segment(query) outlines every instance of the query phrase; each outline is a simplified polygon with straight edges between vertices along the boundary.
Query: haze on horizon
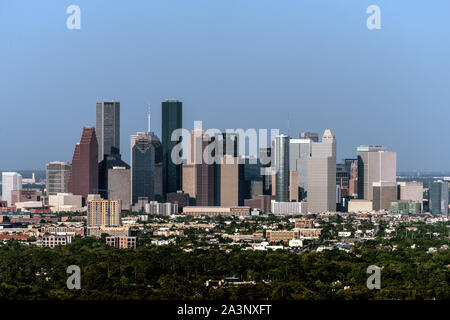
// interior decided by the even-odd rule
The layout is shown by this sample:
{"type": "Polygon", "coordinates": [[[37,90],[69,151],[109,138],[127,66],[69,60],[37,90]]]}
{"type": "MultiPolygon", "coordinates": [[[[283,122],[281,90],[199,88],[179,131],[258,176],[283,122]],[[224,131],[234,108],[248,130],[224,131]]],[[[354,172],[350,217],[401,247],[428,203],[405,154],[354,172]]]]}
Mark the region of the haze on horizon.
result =
{"type": "Polygon", "coordinates": [[[45,169],[45,163],[57,160],[71,162],[75,145],[80,139],[83,126],[95,126],[95,105],[97,101],[112,100],[121,102],[121,157],[128,163],[130,135],[147,129],[147,108],[151,106],[152,128],[160,137],[161,101],[174,98],[183,101],[183,127],[192,130],[195,120],[203,120],[203,128],[264,129],[279,128],[282,133],[287,133],[288,113],[290,118],[290,135],[296,139],[301,131],[323,132],[326,128],[333,129],[337,139],[338,159],[356,156],[356,147],[363,144],[382,145],[397,153],[397,171],[449,171],[450,149],[445,141],[450,134],[449,117],[450,37],[450,1],[425,2],[364,0],[334,1],[330,0],[305,1],[287,0],[281,3],[273,0],[193,0],[115,2],[100,0],[43,1],[3,0],[0,6],[0,170],[45,169]],[[81,30],[66,29],[67,8],[71,3],[81,7],[81,30]],[[366,8],[374,3],[381,8],[381,30],[368,30],[366,8]]]}

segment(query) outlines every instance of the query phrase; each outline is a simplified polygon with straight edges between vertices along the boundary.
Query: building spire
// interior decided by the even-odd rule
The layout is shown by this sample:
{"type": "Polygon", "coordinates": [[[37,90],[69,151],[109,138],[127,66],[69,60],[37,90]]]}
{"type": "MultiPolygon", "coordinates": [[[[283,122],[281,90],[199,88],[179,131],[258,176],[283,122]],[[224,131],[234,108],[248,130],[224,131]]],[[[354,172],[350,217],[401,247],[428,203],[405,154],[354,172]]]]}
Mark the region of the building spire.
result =
{"type": "Polygon", "coordinates": [[[148,132],[150,132],[151,126],[151,120],[150,109],[150,105],[148,108],[148,132]]]}

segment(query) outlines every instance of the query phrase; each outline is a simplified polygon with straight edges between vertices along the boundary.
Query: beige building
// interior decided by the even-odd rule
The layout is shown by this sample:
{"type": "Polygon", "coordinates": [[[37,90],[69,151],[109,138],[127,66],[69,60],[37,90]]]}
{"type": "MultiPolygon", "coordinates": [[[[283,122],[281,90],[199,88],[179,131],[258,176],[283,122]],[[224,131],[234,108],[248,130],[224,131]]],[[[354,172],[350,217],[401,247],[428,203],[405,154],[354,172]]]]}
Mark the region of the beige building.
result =
{"type": "Polygon", "coordinates": [[[357,213],[362,212],[360,213],[367,212],[371,212],[373,209],[373,204],[371,200],[355,199],[353,199],[349,201],[348,206],[348,211],[352,213],[357,213]]]}
{"type": "Polygon", "coordinates": [[[397,183],[399,190],[399,200],[403,200],[418,201],[422,203],[423,199],[423,183],[421,182],[413,181],[411,182],[397,182],[397,183]]]}
{"type": "Polygon", "coordinates": [[[49,195],[48,199],[50,208],[52,212],[59,212],[63,211],[70,212],[74,212],[83,211],[82,202],[82,195],[74,195],[71,193],[58,193],[55,195],[49,195]]]}
{"type": "Polygon", "coordinates": [[[125,237],[130,235],[130,227],[128,226],[115,227],[97,226],[93,226],[95,227],[87,227],[87,234],[90,236],[97,237],[95,238],[100,238],[103,233],[107,234],[110,236],[121,237],[125,237]]]}
{"type": "Polygon", "coordinates": [[[190,199],[191,198],[196,198],[196,176],[195,164],[189,164],[183,163],[182,168],[182,188],[185,193],[189,194],[190,199]]]}
{"type": "Polygon", "coordinates": [[[108,169],[108,189],[110,190],[109,195],[109,200],[121,200],[122,210],[130,210],[131,202],[131,170],[124,167],[113,167],[112,169],[108,169]]]}
{"type": "Polygon", "coordinates": [[[396,183],[396,152],[387,152],[385,147],[379,146],[361,146],[357,148],[358,156],[358,198],[368,200],[373,200],[373,183],[377,182],[388,183],[396,183]]]}
{"type": "Polygon", "coordinates": [[[183,208],[183,214],[188,215],[197,216],[202,216],[204,215],[212,217],[224,215],[222,216],[249,216],[251,208],[249,207],[240,207],[236,206],[234,207],[210,206],[206,207],[194,206],[188,206],[183,208]]]}
{"type": "Polygon", "coordinates": [[[239,163],[238,158],[228,155],[222,156],[222,161],[220,165],[220,205],[225,207],[230,206],[239,206],[239,163]]]}
{"type": "Polygon", "coordinates": [[[321,142],[311,142],[311,155],[307,161],[307,193],[308,211],[312,213],[331,212],[336,212],[336,138],[334,134],[331,130],[327,129],[323,134],[321,142]]]}
{"type": "Polygon", "coordinates": [[[88,202],[88,213],[87,217],[88,221],[88,226],[120,226],[121,224],[120,218],[121,208],[121,200],[92,200],[88,202]]]}
{"type": "Polygon", "coordinates": [[[299,176],[298,178],[299,174],[297,171],[290,171],[289,174],[289,201],[298,201],[298,197],[299,191],[298,193],[299,187],[299,181],[298,183],[299,176]]]}

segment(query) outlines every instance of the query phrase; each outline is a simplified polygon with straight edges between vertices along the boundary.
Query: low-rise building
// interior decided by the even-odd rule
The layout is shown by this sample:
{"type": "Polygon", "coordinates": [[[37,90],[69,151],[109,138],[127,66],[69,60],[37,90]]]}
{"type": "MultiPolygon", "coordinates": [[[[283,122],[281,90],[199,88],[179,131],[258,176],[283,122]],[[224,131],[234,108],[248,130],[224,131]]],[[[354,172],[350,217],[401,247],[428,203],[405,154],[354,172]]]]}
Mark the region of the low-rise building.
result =
{"type": "Polygon", "coordinates": [[[136,248],[137,242],[137,238],[133,236],[114,236],[110,237],[106,237],[106,244],[113,247],[123,249],[132,248],[136,248]]]}
{"type": "Polygon", "coordinates": [[[183,209],[183,214],[188,215],[199,217],[204,215],[212,217],[219,216],[250,216],[250,207],[242,207],[236,206],[232,207],[210,206],[188,206],[183,209]]]}
{"type": "Polygon", "coordinates": [[[54,248],[55,246],[62,245],[66,245],[71,243],[72,241],[72,236],[64,235],[45,235],[43,236],[38,238],[37,243],[36,243],[38,247],[47,247],[54,248]]]}

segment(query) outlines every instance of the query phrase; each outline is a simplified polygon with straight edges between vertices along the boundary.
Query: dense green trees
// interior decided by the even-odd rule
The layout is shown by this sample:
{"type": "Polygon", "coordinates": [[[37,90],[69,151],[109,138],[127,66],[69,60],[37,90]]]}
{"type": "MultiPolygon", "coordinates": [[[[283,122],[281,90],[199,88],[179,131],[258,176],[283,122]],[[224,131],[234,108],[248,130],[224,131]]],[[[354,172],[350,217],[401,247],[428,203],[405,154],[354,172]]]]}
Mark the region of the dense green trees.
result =
{"type": "Polygon", "coordinates": [[[432,254],[426,253],[426,239],[422,239],[423,245],[413,250],[406,240],[399,240],[395,251],[386,245],[382,248],[377,249],[380,243],[373,241],[359,245],[352,253],[336,250],[326,250],[320,253],[308,252],[299,254],[282,251],[244,251],[237,248],[228,253],[219,249],[184,251],[179,246],[143,246],[133,250],[124,250],[108,247],[99,240],[91,238],[76,238],[71,245],[52,249],[34,247],[12,241],[0,246],[0,298],[5,299],[434,299],[450,299],[449,250],[441,250],[432,254]],[[234,275],[245,281],[256,281],[255,285],[245,285],[233,287],[207,288],[204,282],[209,279],[221,279],[234,275]],[[366,289],[367,267],[374,264],[383,268],[381,275],[381,290],[370,290],[366,289]],[[78,265],[81,269],[81,290],[70,290],[66,288],[67,275],[66,270],[69,265],[78,265]]]}

